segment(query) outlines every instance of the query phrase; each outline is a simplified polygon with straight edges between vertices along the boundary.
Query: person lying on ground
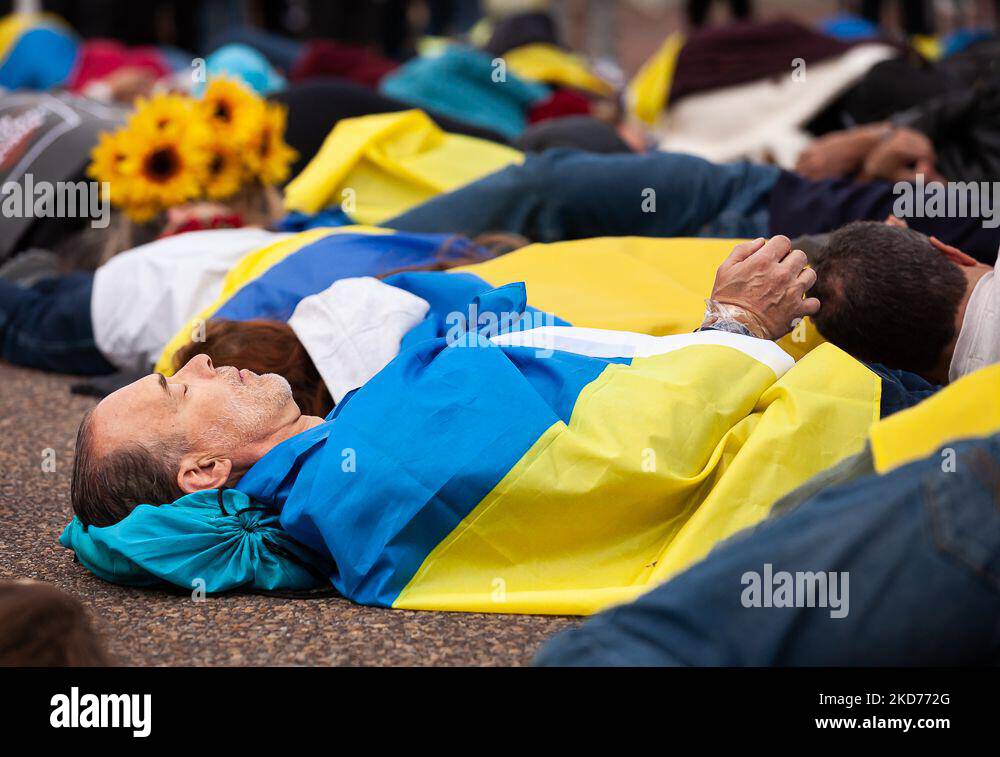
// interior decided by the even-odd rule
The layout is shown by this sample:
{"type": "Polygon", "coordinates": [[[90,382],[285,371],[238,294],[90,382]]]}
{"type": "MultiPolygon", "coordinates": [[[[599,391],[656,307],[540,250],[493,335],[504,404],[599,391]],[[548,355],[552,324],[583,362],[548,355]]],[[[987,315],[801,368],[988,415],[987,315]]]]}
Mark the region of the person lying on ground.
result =
{"type": "MultiPolygon", "coordinates": [[[[216,368],[207,355],[196,355],[170,378],[154,373],[106,397],[81,423],[77,458],[74,467],[74,508],[85,522],[115,523],[140,501],[169,501],[182,494],[233,483],[267,451],[287,438],[320,424],[322,418],[303,415],[293,401],[288,381],[276,374],[256,375],[229,365],[216,368]],[[120,503],[96,482],[110,483],[107,476],[94,473],[107,463],[136,456],[145,465],[152,463],[143,449],[161,449],[169,446],[179,470],[166,473],[158,463],[153,475],[136,482],[140,488],[120,503]],[[219,440],[230,456],[207,461],[204,455],[219,440]],[[160,496],[143,496],[142,486],[157,490],[160,496]],[[113,512],[114,516],[94,517],[94,511],[113,512]]],[[[771,340],[787,334],[796,319],[820,311],[819,300],[802,297],[816,281],[815,272],[807,266],[805,254],[791,249],[790,239],[777,236],[768,242],[762,239],[738,245],[719,270],[711,299],[721,307],[706,320],[706,325],[771,340]]],[[[127,476],[121,483],[132,484],[127,476]]]]}
{"type": "MultiPolygon", "coordinates": [[[[448,325],[444,315],[459,312],[468,299],[495,286],[523,279],[531,292],[554,290],[566,296],[532,298],[532,304],[579,327],[622,328],[611,314],[626,305],[615,299],[618,288],[630,291],[631,330],[654,334],[679,333],[696,327],[696,321],[678,329],[669,314],[684,310],[682,293],[672,288],[673,297],[645,308],[636,276],[655,277],[660,287],[676,287],[668,275],[676,271],[684,281],[697,266],[690,257],[711,258],[725,240],[577,240],[526,248],[506,258],[466,268],[462,274],[487,277],[471,288],[451,274],[395,274],[382,280],[342,279],[323,291],[301,300],[287,323],[250,314],[246,321],[211,317],[198,341],[190,341],[172,355],[174,371],[202,352],[216,364],[286,376],[302,411],[324,417],[347,391],[362,385],[390,361],[408,340],[443,336],[448,325]],[[589,252],[606,257],[606,266],[590,263],[589,252]],[[654,261],[636,255],[641,248],[657,254],[654,261]],[[384,324],[375,335],[370,329],[373,322],[384,324]],[[581,263],[570,272],[560,263],[581,263]],[[638,274],[620,273],[620,269],[634,267],[638,274]]],[[[904,371],[896,377],[918,372],[928,380],[925,391],[1000,359],[993,329],[992,269],[915,232],[897,228],[902,223],[893,217],[887,225],[860,221],[824,238],[808,255],[815,270],[828,271],[810,291],[827,304],[811,321],[825,329],[832,341],[862,361],[904,371]]],[[[796,359],[817,344],[806,333],[780,343],[796,359]]],[[[923,384],[915,375],[906,378],[912,389],[923,384]]]]}
{"type": "Polygon", "coordinates": [[[796,165],[797,172],[810,179],[848,177],[860,180],[914,181],[919,173],[927,180],[949,180],[955,182],[992,182],[1000,170],[1000,154],[998,124],[1000,117],[1000,79],[994,66],[999,43],[989,41],[934,65],[930,71],[914,71],[902,60],[888,61],[875,67],[849,102],[879,107],[894,101],[893,94],[884,94],[887,90],[914,89],[899,102],[900,110],[874,119],[865,119],[857,126],[824,134],[803,151],[796,165]],[[911,80],[900,87],[900,77],[911,80]]]}
{"type": "Polygon", "coordinates": [[[877,362],[892,368],[917,373],[935,384],[945,384],[1000,359],[1000,287],[996,282],[994,267],[980,262],[952,246],[900,225],[899,221],[887,223],[855,222],[831,234],[814,265],[818,279],[811,293],[824,304],[813,320],[824,337],[860,360],[877,362]]]}
{"type": "MultiPolygon", "coordinates": [[[[87,375],[148,371],[173,336],[219,296],[229,273],[250,256],[263,257],[280,253],[283,244],[303,263],[293,282],[286,281],[282,267],[272,271],[283,296],[313,294],[343,276],[380,275],[402,267],[431,264],[446,267],[482,260],[494,253],[467,240],[445,235],[372,234],[370,229],[314,230],[295,235],[250,228],[198,230],[165,237],[112,257],[93,274],[82,270],[60,275],[52,265],[31,275],[39,280],[9,281],[0,272],[0,358],[12,364],[49,371],[87,375]]],[[[275,317],[276,298],[261,315],[275,317]]],[[[498,238],[487,235],[480,238],[487,245],[497,245],[498,238]]]]}
{"type": "Polygon", "coordinates": [[[744,238],[782,234],[790,237],[832,231],[854,220],[881,220],[892,214],[900,215],[916,230],[958,247],[982,262],[993,262],[1000,240],[1000,230],[988,227],[992,219],[976,217],[939,217],[920,212],[933,189],[925,187],[925,197],[912,193],[910,208],[887,182],[854,183],[846,180],[812,181],[773,166],[746,163],[716,164],[694,156],[661,152],[600,155],[554,149],[540,155],[528,155],[523,164],[507,167],[454,191],[436,197],[383,223],[389,228],[418,232],[444,231],[472,236],[485,231],[508,231],[541,243],[602,236],[635,236],[658,237],[694,236],[744,238]]]}
{"type": "Polygon", "coordinates": [[[37,258],[38,265],[23,271],[24,278],[14,277],[12,268],[0,275],[0,358],[12,364],[37,369],[82,375],[102,375],[119,371],[147,370],[174,332],[215,297],[228,270],[247,253],[291,236],[253,228],[207,230],[167,236],[115,256],[93,273],[86,271],[60,273],[57,260],[37,258]]]}
{"type": "MultiPolygon", "coordinates": [[[[662,337],[573,327],[471,329],[453,336],[423,340],[402,352],[365,385],[346,396],[326,419],[303,415],[283,378],[213,365],[205,356],[196,357],[173,376],[150,375],[104,399],[81,424],[71,494],[78,517],[62,537],[85,565],[104,577],[133,583],[166,580],[186,586],[196,569],[212,592],[256,582],[279,561],[270,539],[292,540],[314,555],[328,584],[353,600],[380,606],[524,612],[588,612],[631,597],[702,555],[719,539],[763,517],[774,500],[811,475],[859,449],[883,394],[880,377],[832,345],[820,345],[797,363],[770,340],[788,331],[793,320],[819,307],[802,295],[814,281],[803,255],[781,237],[738,245],[718,273],[711,312],[699,332],[662,337]],[[264,533],[241,520],[253,512],[270,520],[264,533]]],[[[488,312],[524,314],[526,289],[515,282],[478,296],[478,304],[488,312]]]]}

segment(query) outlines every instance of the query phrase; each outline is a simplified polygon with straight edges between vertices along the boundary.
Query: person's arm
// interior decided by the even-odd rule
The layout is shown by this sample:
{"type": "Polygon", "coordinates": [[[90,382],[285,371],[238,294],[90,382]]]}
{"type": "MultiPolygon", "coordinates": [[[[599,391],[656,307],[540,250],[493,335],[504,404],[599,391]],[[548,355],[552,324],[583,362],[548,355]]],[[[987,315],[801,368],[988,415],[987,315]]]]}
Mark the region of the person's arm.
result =
{"type": "Polygon", "coordinates": [[[764,339],[775,340],[790,332],[797,320],[820,311],[819,299],[804,297],[816,280],[816,272],[807,266],[808,260],[804,252],[792,249],[791,240],[779,234],[769,240],[761,238],[737,245],[718,270],[701,329],[717,329],[741,333],[764,339]]]}
{"type": "Polygon", "coordinates": [[[937,168],[937,155],[932,140],[926,135],[911,128],[901,127],[892,130],[866,157],[862,168],[858,175],[859,180],[868,181],[879,179],[896,182],[905,182],[914,181],[917,175],[923,175],[927,181],[943,179],[937,168]]]}
{"type": "MultiPolygon", "coordinates": [[[[965,169],[962,175],[948,175],[951,180],[968,180],[991,177],[994,172],[989,169],[998,161],[994,126],[1000,105],[1000,89],[989,83],[948,92],[892,117],[893,137],[868,156],[861,178],[882,178],[894,181],[911,180],[920,172],[928,179],[944,180],[936,165],[938,152],[957,152],[976,157],[970,164],[960,163],[965,169]]],[[[945,170],[960,170],[952,163],[945,166],[945,170]]]]}
{"type": "Polygon", "coordinates": [[[827,134],[818,138],[802,151],[797,160],[795,171],[804,177],[814,180],[852,176],[861,169],[867,157],[892,130],[891,125],[885,122],[873,123],[827,134]]]}

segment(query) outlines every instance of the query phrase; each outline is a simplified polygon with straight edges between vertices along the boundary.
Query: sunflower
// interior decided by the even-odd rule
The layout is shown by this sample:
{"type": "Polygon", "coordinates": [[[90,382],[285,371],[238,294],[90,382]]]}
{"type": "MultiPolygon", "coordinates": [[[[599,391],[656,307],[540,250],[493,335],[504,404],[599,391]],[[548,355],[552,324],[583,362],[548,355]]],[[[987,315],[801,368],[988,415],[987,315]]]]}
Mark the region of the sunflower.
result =
{"type": "Polygon", "coordinates": [[[280,183],[286,179],[290,171],[290,165],[297,157],[298,153],[283,140],[287,116],[285,108],[278,104],[267,104],[264,115],[244,154],[244,160],[252,172],[266,185],[272,185],[280,183]]]}
{"type": "Polygon", "coordinates": [[[177,136],[198,120],[195,101],[184,95],[168,93],[159,93],[149,99],[139,98],[136,105],[136,112],[128,119],[128,128],[150,133],[168,134],[177,136]]]}
{"type": "Polygon", "coordinates": [[[200,196],[207,173],[210,156],[206,135],[188,125],[181,135],[137,128],[137,124],[125,131],[128,148],[128,156],[123,166],[125,173],[130,176],[127,190],[128,202],[144,206],[155,204],[165,207],[182,203],[200,196]]]}
{"type": "Polygon", "coordinates": [[[224,78],[215,78],[208,85],[199,103],[199,107],[205,119],[219,136],[234,145],[247,144],[258,127],[265,111],[264,102],[238,81],[224,78]]]}
{"type": "Polygon", "coordinates": [[[209,199],[218,200],[230,197],[239,190],[246,176],[245,167],[241,153],[229,145],[224,140],[218,139],[212,142],[209,147],[209,157],[204,187],[205,194],[209,199]]]}
{"type": "Polygon", "coordinates": [[[111,193],[110,200],[117,205],[122,205],[128,201],[129,177],[125,170],[128,158],[128,145],[124,131],[120,130],[115,132],[102,132],[96,145],[91,152],[91,163],[86,173],[91,177],[102,183],[106,182],[111,193]]]}

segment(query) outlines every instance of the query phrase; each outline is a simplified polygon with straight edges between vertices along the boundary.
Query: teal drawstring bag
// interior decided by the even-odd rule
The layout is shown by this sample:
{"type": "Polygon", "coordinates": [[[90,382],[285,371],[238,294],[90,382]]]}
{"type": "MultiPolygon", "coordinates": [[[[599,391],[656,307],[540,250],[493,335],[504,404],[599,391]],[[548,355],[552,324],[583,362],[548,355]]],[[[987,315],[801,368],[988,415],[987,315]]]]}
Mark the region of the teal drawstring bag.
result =
{"type": "Polygon", "coordinates": [[[210,594],[241,588],[262,591],[303,591],[330,586],[329,576],[336,570],[331,562],[294,540],[280,527],[277,511],[255,505],[247,495],[236,489],[200,491],[160,506],[140,505],[119,523],[105,527],[85,526],[76,518],[65,528],[58,541],[73,552],[82,565],[104,580],[128,586],[151,586],[165,582],[190,590],[201,589],[210,594]]]}

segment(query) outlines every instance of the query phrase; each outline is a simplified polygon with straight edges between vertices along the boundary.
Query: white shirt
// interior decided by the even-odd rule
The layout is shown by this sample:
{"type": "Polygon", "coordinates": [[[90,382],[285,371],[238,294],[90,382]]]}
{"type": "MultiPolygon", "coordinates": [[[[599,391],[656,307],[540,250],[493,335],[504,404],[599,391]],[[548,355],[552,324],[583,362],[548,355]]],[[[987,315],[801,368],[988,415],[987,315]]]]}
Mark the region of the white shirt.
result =
{"type": "Polygon", "coordinates": [[[96,271],[91,300],[91,312],[95,341],[104,356],[121,370],[143,370],[155,363],[163,349],[179,328],[218,297],[225,274],[246,254],[289,235],[255,228],[241,228],[190,232],[164,238],[117,255],[96,271]]]}
{"type": "MultiPolygon", "coordinates": [[[[954,381],[962,376],[994,363],[1000,362],[1000,282],[992,270],[981,278],[974,289],[968,304],[949,370],[949,380],[954,381]]],[[[1000,254],[996,263],[1000,266],[1000,254]]]]}
{"type": "Polygon", "coordinates": [[[420,297],[371,277],[359,277],[338,280],[325,290],[301,300],[288,322],[312,359],[335,403],[339,403],[349,391],[363,386],[398,354],[403,337],[423,320],[429,310],[429,303],[420,297]]]}

